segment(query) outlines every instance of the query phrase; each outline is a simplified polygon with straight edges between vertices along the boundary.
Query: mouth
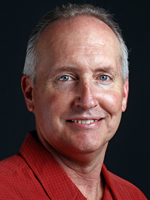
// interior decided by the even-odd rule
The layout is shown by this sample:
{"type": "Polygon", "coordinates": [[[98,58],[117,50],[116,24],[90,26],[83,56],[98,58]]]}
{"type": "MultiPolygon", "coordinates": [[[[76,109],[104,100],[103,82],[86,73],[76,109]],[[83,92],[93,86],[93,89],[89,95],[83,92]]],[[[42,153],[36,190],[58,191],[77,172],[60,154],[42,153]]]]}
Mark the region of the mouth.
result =
{"type": "Polygon", "coordinates": [[[100,121],[102,119],[93,120],[95,119],[90,119],[86,120],[67,120],[68,122],[82,124],[92,124],[92,123],[100,121]]]}

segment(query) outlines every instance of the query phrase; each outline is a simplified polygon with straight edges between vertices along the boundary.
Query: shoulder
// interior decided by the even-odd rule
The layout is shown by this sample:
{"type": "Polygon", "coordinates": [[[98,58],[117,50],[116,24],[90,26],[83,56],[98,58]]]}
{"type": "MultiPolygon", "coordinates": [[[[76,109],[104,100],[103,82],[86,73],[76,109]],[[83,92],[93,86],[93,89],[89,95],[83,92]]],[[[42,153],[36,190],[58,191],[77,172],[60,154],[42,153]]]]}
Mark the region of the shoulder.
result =
{"type": "Polygon", "coordinates": [[[12,185],[19,182],[20,180],[25,178],[25,172],[29,172],[28,173],[31,171],[26,162],[20,155],[21,154],[17,154],[13,156],[12,156],[1,161],[0,162],[0,187],[5,186],[3,185],[8,184],[12,185]]]}
{"type": "Polygon", "coordinates": [[[138,189],[139,190],[136,186],[124,179],[116,175],[109,171],[108,170],[109,175],[115,183],[123,187],[125,187],[137,190],[138,189]]]}
{"type": "Polygon", "coordinates": [[[23,186],[26,181],[27,177],[31,176],[32,172],[23,158],[18,154],[8,158],[1,161],[0,162],[0,192],[1,190],[0,196],[4,194],[8,196],[9,195],[18,187],[18,188],[23,186]]]}
{"type": "Polygon", "coordinates": [[[21,199],[45,199],[45,193],[43,193],[43,189],[37,179],[33,171],[24,159],[20,154],[18,154],[3,160],[1,161],[0,162],[0,199],[12,199],[10,200],[21,199]]]}
{"type": "Polygon", "coordinates": [[[26,163],[22,157],[19,154],[15,154],[17,155],[12,156],[1,161],[0,162],[0,176],[5,176],[10,175],[14,173],[18,173],[16,172],[20,170],[27,165],[26,164],[26,163]]]}
{"type": "Polygon", "coordinates": [[[25,164],[24,160],[18,154],[8,158],[1,161],[0,162],[0,196],[1,199],[15,199],[14,192],[15,185],[18,185],[20,181],[19,180],[19,175],[22,169],[24,168],[25,164]]]}
{"type": "Polygon", "coordinates": [[[145,200],[147,199],[143,193],[142,194],[141,190],[131,183],[120,177],[114,174],[107,170],[105,166],[104,165],[103,173],[105,177],[106,182],[114,193],[118,193],[120,196],[124,196],[128,197],[128,199],[145,200]]]}

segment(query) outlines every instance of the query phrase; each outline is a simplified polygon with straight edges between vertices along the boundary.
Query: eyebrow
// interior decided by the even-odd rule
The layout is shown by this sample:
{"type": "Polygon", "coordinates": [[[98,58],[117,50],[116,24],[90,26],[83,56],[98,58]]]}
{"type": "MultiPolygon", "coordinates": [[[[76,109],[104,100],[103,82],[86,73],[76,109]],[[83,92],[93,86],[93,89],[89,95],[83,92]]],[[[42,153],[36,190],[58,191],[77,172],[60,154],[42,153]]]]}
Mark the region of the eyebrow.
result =
{"type": "MultiPolygon", "coordinates": [[[[72,66],[64,66],[60,67],[52,69],[52,76],[53,74],[57,74],[57,73],[66,71],[71,72],[78,72],[76,71],[80,72],[82,69],[72,66]]],[[[114,70],[112,66],[100,66],[102,67],[97,67],[97,68],[92,70],[92,72],[96,73],[99,72],[107,72],[111,73],[115,75],[117,73],[115,72],[114,71],[114,70]]]]}
{"type": "Polygon", "coordinates": [[[101,66],[103,67],[99,67],[92,71],[97,72],[101,72],[99,71],[104,72],[109,72],[114,73],[114,71],[113,67],[109,66],[101,66]]]}
{"type": "Polygon", "coordinates": [[[58,72],[69,71],[77,71],[77,68],[72,66],[61,66],[63,67],[59,67],[55,69],[56,68],[52,69],[52,74],[57,74],[58,72]]]}

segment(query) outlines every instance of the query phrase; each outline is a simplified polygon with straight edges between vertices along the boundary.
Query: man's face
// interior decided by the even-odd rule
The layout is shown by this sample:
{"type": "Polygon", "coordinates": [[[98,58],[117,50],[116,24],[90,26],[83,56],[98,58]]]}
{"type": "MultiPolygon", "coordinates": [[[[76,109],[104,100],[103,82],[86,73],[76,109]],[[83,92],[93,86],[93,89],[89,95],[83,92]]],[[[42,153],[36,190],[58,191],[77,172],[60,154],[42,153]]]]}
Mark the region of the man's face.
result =
{"type": "Polygon", "coordinates": [[[52,146],[55,150],[68,157],[75,157],[76,154],[85,153],[97,152],[101,151],[103,147],[107,145],[108,141],[112,138],[116,131],[120,122],[122,111],[125,112],[128,92],[128,82],[123,84],[121,73],[120,51],[120,47],[118,39],[109,27],[97,19],[90,17],[82,16],[69,20],[56,21],[47,27],[42,34],[37,45],[38,61],[36,83],[32,88],[32,92],[30,105],[27,104],[29,110],[35,110],[36,126],[39,137],[46,147],[52,146]]]}

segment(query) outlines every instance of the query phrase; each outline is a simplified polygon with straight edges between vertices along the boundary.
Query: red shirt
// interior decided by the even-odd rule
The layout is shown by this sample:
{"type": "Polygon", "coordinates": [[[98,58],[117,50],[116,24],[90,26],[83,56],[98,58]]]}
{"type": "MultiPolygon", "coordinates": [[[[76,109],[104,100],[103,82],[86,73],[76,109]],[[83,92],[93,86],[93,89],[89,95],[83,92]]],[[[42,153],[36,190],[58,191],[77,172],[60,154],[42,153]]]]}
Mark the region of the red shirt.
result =
{"type": "MultiPolygon", "coordinates": [[[[4,160],[0,162],[0,200],[14,200],[12,199],[18,200],[22,199],[27,200],[27,199],[38,200],[44,200],[48,199],[55,200],[84,200],[86,199],[75,185],[70,179],[59,165],[53,158],[50,154],[40,143],[36,137],[36,131],[28,134],[18,154],[4,160]]],[[[108,200],[115,199],[120,200],[146,200],[146,198],[140,190],[130,183],[122,179],[108,171],[103,164],[102,172],[106,182],[103,200],[108,200]]]]}

